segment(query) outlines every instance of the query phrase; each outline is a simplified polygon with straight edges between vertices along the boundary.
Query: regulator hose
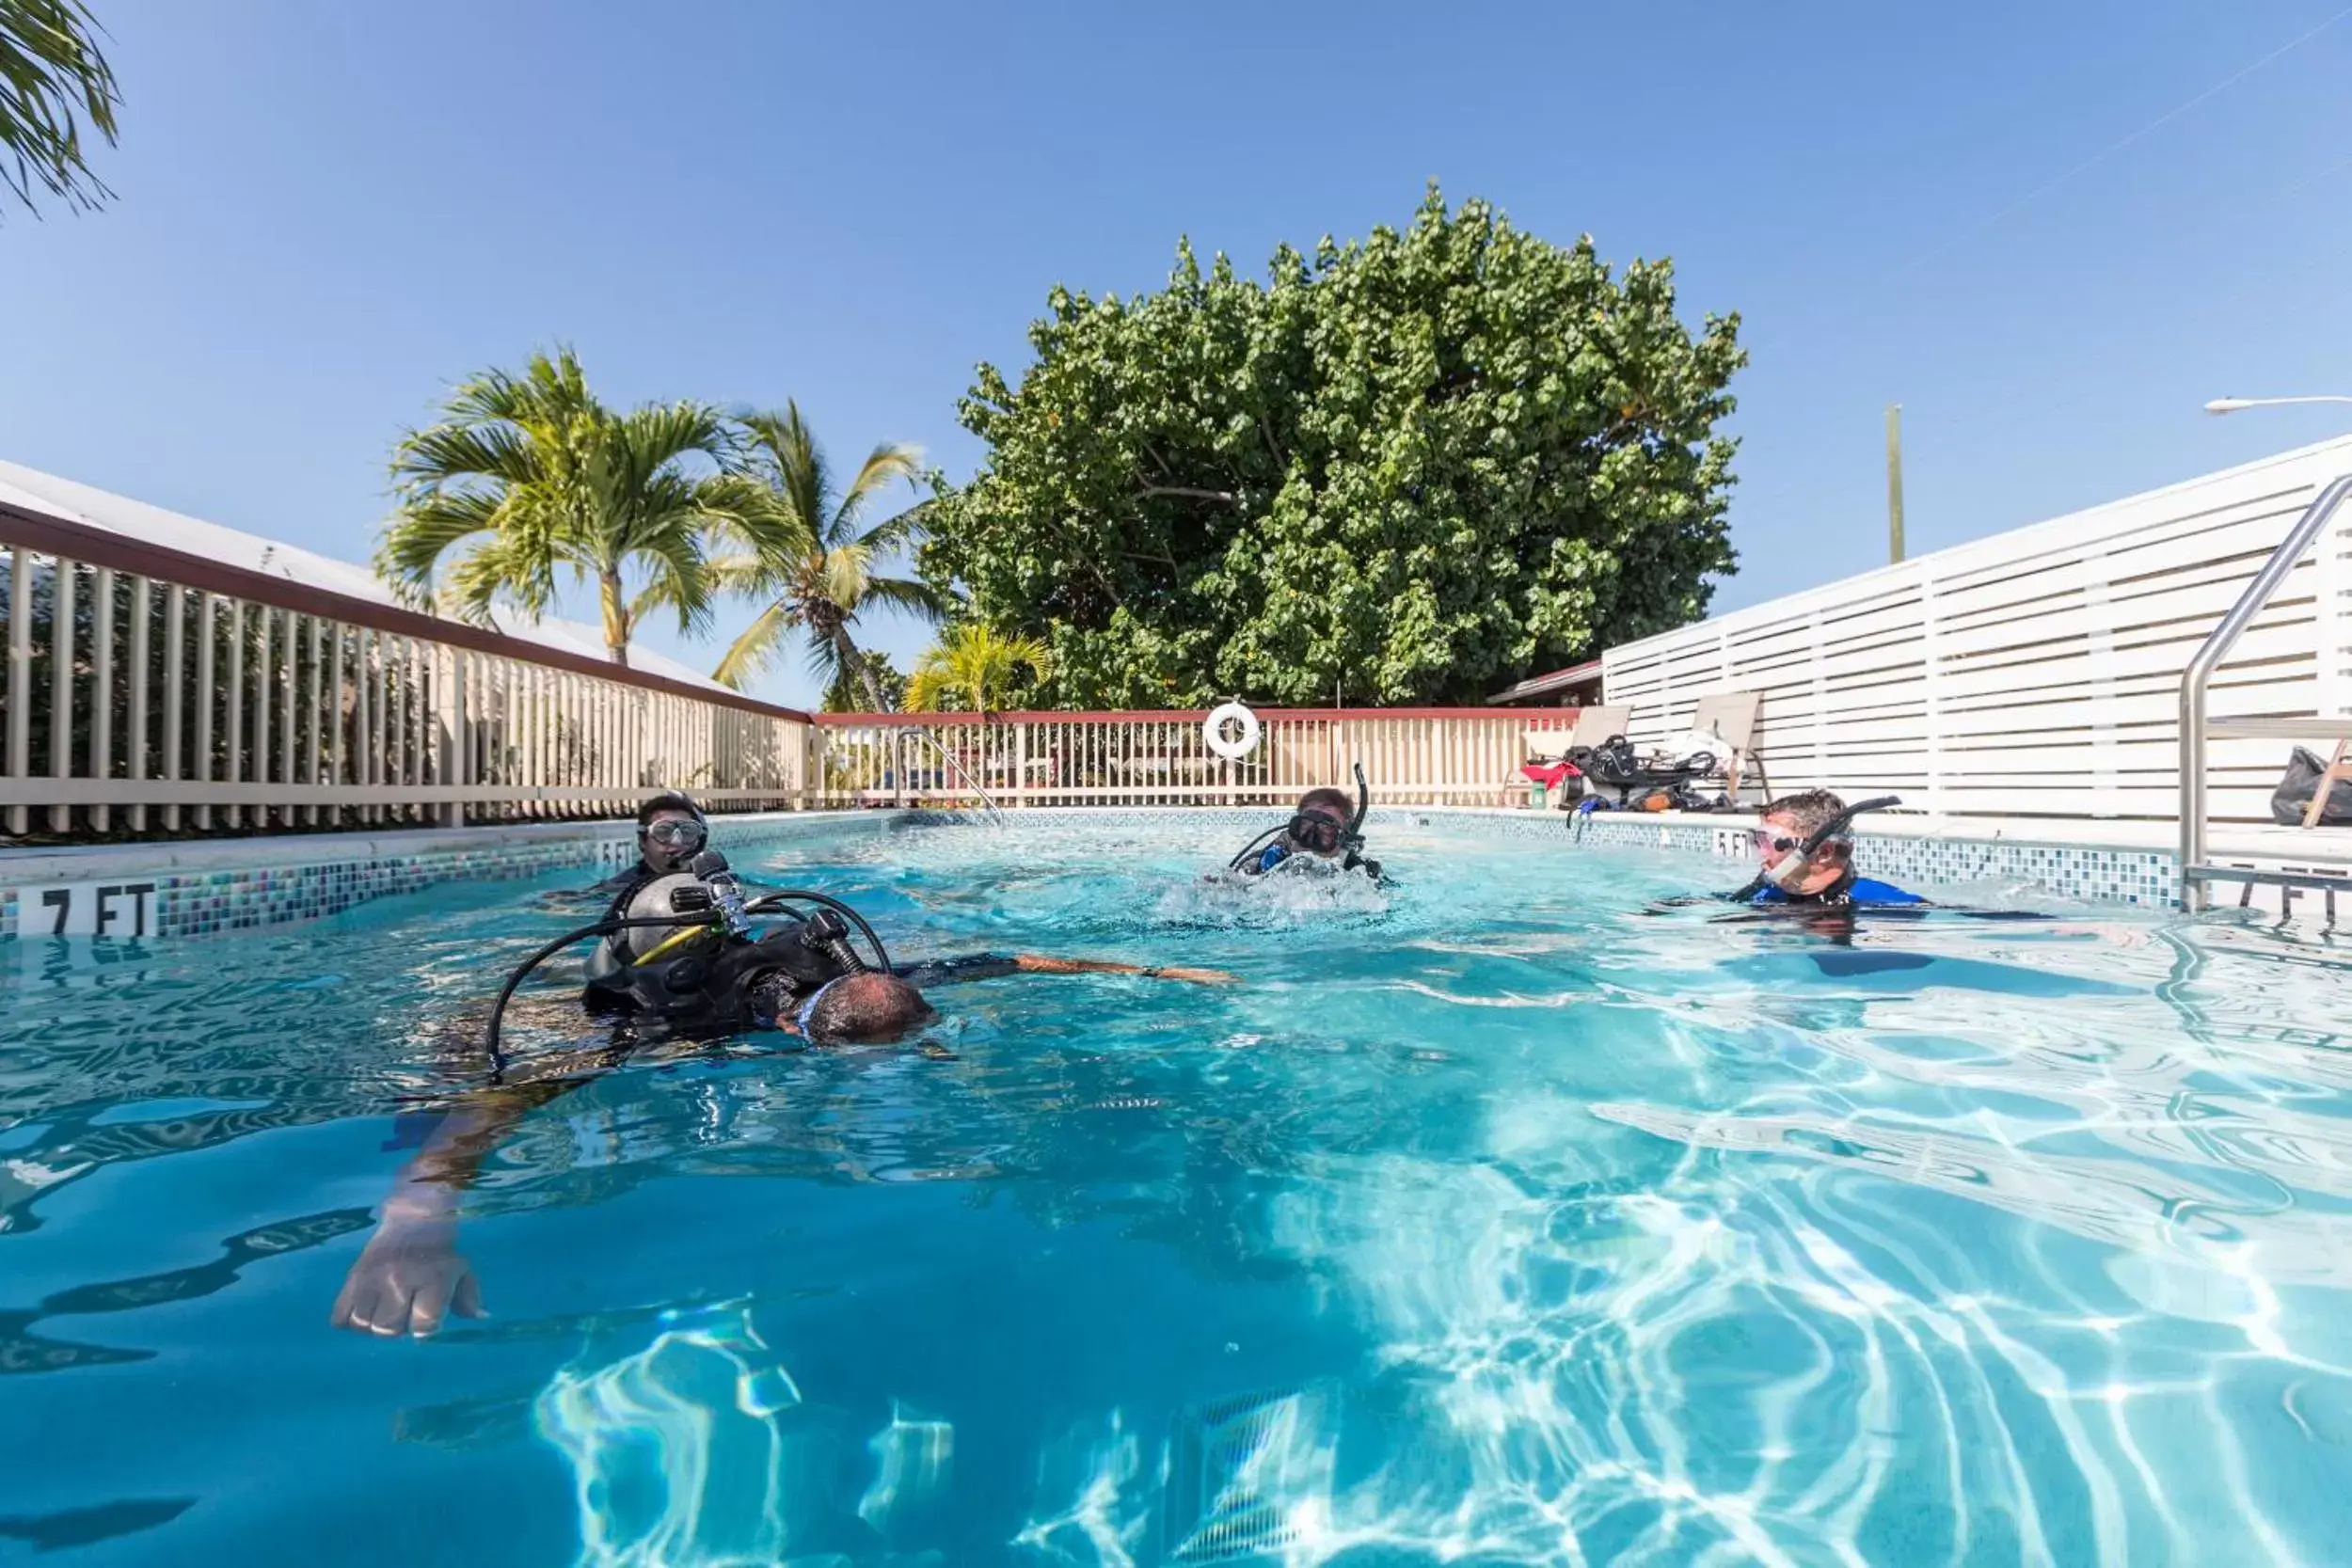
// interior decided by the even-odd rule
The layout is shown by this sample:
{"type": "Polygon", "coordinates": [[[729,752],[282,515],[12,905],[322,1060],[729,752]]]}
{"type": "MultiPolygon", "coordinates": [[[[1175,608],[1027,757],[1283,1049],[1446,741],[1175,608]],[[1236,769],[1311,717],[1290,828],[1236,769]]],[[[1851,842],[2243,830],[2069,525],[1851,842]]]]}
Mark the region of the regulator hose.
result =
{"type": "Polygon", "coordinates": [[[859,912],[844,902],[826,895],[804,889],[784,889],[763,895],[746,906],[746,914],[788,913],[785,906],[792,902],[805,902],[828,909],[841,915],[864,936],[877,960],[876,973],[893,974],[893,964],[886,947],[873,927],[859,912]]]}
{"type": "Polygon", "coordinates": [[[711,923],[713,915],[707,911],[689,914],[633,918],[609,917],[578,928],[547,943],[519,964],[508,976],[492,1006],[485,1028],[485,1043],[493,1065],[492,1082],[502,1082],[507,1063],[501,1045],[502,1015],[513,995],[529,973],[557,952],[582,940],[612,935],[619,930],[637,927],[665,927],[711,923]]]}

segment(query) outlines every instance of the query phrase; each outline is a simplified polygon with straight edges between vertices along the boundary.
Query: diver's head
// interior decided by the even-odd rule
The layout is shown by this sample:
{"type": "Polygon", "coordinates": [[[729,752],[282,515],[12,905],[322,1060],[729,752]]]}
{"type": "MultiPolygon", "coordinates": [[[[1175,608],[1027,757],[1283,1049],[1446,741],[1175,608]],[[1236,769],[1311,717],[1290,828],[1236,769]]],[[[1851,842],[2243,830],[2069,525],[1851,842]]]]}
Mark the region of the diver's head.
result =
{"type": "Polygon", "coordinates": [[[864,972],[842,976],[828,983],[811,1000],[803,1018],[803,1029],[811,1039],[832,1043],[880,1043],[895,1040],[936,1015],[919,990],[906,980],[882,973],[864,972]]]}
{"type": "Polygon", "coordinates": [[[1851,871],[1852,842],[1850,829],[1842,828],[1806,855],[1802,847],[1805,840],[1847,813],[1845,803],[1835,792],[1816,789],[1787,796],[1765,804],[1753,835],[1764,874],[1791,895],[1807,895],[1828,891],[1851,871]]]}
{"type": "Polygon", "coordinates": [[[700,807],[684,793],[669,792],[649,799],[638,809],[638,838],[644,864],[658,872],[680,870],[703,848],[707,839],[707,825],[700,807]]]}
{"type": "Polygon", "coordinates": [[[1301,798],[1283,837],[1291,849],[1327,859],[1337,859],[1346,847],[1347,829],[1355,815],[1355,803],[1341,790],[1327,786],[1309,790],[1301,798]]]}

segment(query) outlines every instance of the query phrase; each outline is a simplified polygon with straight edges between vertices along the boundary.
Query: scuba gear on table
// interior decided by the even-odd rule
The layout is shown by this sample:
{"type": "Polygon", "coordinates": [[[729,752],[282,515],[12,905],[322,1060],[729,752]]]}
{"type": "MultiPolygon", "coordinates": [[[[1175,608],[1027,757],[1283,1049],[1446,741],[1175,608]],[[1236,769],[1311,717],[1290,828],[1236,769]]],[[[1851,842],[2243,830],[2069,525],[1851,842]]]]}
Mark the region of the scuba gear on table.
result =
{"type": "Polygon", "coordinates": [[[798,990],[812,990],[834,978],[868,967],[849,939],[852,928],[863,937],[882,973],[892,969],[887,948],[864,916],[839,900],[809,889],[781,889],[747,901],[723,855],[709,849],[695,858],[692,871],[647,879],[622,895],[603,919],[567,933],[535,951],[509,975],[491,1010],[485,1035],[496,1082],[503,1079],[506,1064],[500,1038],[503,1012],[524,978],[548,958],[581,940],[603,939],[589,965],[589,989],[639,1012],[674,1023],[731,1023],[743,1018],[752,983],[764,974],[782,971],[798,990]],[[791,925],[763,937],[755,934],[752,918],[760,915],[781,915],[791,925]],[[668,932],[638,954],[632,932],[668,932]],[[817,906],[805,915],[790,907],[797,903],[817,906]]]}
{"type": "Polygon", "coordinates": [[[1343,826],[1322,812],[1299,811],[1279,827],[1267,829],[1251,839],[1230,862],[1227,870],[1252,876],[1271,869],[1295,854],[1293,845],[1322,857],[1342,855],[1343,867],[1364,866],[1376,878],[1379,874],[1377,863],[1362,859],[1362,827],[1368,816],[1370,804],[1368,782],[1361,763],[1352,765],[1357,787],[1357,803],[1352,818],[1343,826]],[[1282,842],[1267,843],[1279,837],[1282,842]]]}
{"type": "Polygon", "coordinates": [[[1593,784],[1616,791],[1620,808],[1636,805],[1636,791],[1643,810],[1702,809],[1697,796],[1686,787],[1697,780],[1715,777],[1720,771],[1714,752],[1695,750],[1672,759],[1644,760],[1627,736],[1619,735],[1609,737],[1596,748],[1572,750],[1567,757],[1593,784]]]}

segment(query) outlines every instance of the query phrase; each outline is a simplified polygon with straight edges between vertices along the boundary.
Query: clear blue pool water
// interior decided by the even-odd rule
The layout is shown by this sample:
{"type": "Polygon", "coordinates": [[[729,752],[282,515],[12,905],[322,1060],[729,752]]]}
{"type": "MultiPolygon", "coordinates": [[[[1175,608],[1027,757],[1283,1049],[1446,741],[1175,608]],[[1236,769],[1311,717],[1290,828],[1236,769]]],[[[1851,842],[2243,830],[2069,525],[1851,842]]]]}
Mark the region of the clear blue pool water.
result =
{"type": "Polygon", "coordinates": [[[464,1081],[441,1037],[562,917],[540,898],[586,876],[437,891],[298,928],[153,949],[10,952],[0,1058],[0,1560],[116,1564],[1321,1563],[2329,1563],[2352,1534],[2352,980],[2344,948],[2239,925],[2063,911],[2016,926],[1932,917],[1836,944],[1807,930],[1640,913],[1653,898],[1738,879],[1725,863],[1504,840],[1387,812],[1375,824],[1394,893],[1277,896],[1200,883],[1244,832],[1194,818],[856,830],[739,854],[739,864],[855,900],[908,957],[987,948],[1225,966],[1248,983],[1225,991],[1128,979],[1021,977],[946,990],[932,1051],[738,1053],[625,1066],[528,1117],[468,1197],[462,1237],[492,1316],[416,1343],[330,1331],[327,1312],[411,1137],[403,1106],[464,1081]]]}

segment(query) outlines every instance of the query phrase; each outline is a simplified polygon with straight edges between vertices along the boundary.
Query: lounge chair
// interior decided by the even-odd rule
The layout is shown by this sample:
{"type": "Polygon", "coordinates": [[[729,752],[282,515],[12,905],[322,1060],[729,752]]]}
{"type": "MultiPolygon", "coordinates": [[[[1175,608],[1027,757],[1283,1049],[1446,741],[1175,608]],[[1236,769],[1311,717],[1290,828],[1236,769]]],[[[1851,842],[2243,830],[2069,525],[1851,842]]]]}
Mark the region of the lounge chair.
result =
{"type": "Polygon", "coordinates": [[[1736,802],[1743,779],[1751,773],[1768,799],[1770,784],[1754,746],[1760,706],[1760,694],[1753,691],[1724,691],[1700,698],[1690,729],[1694,734],[1708,735],[1723,743],[1715,752],[1719,766],[1716,771],[1704,777],[1723,779],[1725,796],[1736,802]]]}

